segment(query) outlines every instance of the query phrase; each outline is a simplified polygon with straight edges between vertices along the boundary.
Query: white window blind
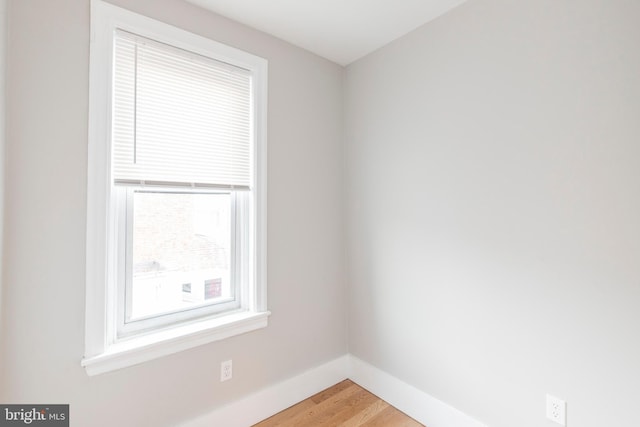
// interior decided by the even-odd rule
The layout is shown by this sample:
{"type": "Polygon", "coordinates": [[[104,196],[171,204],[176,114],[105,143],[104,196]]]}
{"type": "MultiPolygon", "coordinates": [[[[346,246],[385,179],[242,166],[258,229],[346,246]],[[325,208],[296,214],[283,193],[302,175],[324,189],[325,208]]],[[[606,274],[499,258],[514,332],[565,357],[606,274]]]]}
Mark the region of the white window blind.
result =
{"type": "Polygon", "coordinates": [[[252,148],[251,73],[244,69],[123,31],[117,30],[115,38],[113,96],[113,169],[114,183],[122,185],[155,185],[249,189],[252,181],[252,148]]]}

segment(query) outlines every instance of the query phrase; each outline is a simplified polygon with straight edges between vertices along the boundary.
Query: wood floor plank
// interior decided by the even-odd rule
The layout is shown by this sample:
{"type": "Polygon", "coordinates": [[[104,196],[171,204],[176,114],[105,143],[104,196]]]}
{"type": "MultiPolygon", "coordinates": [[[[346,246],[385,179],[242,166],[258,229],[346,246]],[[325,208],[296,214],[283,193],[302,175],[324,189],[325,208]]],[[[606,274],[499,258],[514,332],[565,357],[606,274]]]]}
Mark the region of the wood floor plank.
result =
{"type": "Polygon", "coordinates": [[[369,407],[375,404],[375,402],[381,400],[364,389],[360,393],[355,394],[345,401],[341,409],[336,411],[330,418],[328,418],[321,423],[315,424],[329,427],[334,427],[343,426],[348,421],[367,409],[369,407]]]}
{"type": "Polygon", "coordinates": [[[375,417],[374,417],[369,421],[361,425],[361,427],[418,427],[423,425],[414,420],[392,406],[390,406],[382,411],[375,417]]]}
{"type": "Polygon", "coordinates": [[[253,426],[254,427],[419,427],[424,426],[350,380],[345,380],[253,426]]]}
{"type": "Polygon", "coordinates": [[[361,387],[354,384],[321,402],[314,407],[304,413],[300,414],[286,423],[282,424],[282,427],[291,427],[312,426],[321,425],[322,420],[331,416],[344,405],[346,400],[355,393],[362,391],[361,387]]]}
{"type": "Polygon", "coordinates": [[[382,411],[390,405],[384,401],[380,399],[376,399],[374,403],[362,411],[356,414],[348,420],[341,424],[341,427],[358,427],[362,425],[376,416],[382,411]]]}
{"type": "Polygon", "coordinates": [[[351,380],[347,379],[309,398],[311,400],[316,403],[320,403],[325,400],[351,386],[355,384],[351,380]]]}
{"type": "Polygon", "coordinates": [[[309,399],[306,399],[291,407],[274,415],[267,419],[259,423],[254,425],[253,427],[277,427],[281,426],[288,421],[296,417],[300,414],[316,406],[316,403],[315,403],[309,399]]]}
{"type": "Polygon", "coordinates": [[[355,393],[337,403],[326,408],[322,411],[317,412],[314,417],[307,421],[312,425],[319,425],[329,427],[333,427],[340,424],[343,421],[353,416],[354,406],[357,406],[358,403],[367,398],[367,391],[360,389],[355,393]]]}

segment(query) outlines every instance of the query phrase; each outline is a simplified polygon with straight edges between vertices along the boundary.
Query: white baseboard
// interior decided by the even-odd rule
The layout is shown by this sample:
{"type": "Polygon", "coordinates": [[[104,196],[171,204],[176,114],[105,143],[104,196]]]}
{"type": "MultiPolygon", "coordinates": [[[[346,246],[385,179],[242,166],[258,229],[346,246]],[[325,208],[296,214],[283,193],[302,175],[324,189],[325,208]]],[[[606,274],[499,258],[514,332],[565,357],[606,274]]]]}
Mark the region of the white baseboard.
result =
{"type": "Polygon", "coordinates": [[[431,427],[486,427],[486,426],[454,408],[381,370],[351,355],[345,355],[297,376],[259,391],[237,401],[214,410],[198,418],[184,423],[181,427],[209,427],[214,426],[237,427],[249,427],[347,378],[381,398],[421,423],[431,427]]]}
{"type": "Polygon", "coordinates": [[[485,425],[472,418],[460,411],[383,371],[353,356],[349,356],[350,364],[350,379],[359,385],[426,426],[433,427],[486,427],[485,425]]]}
{"type": "Polygon", "coordinates": [[[349,366],[349,355],[341,357],[292,378],[259,391],[237,401],[217,409],[196,419],[184,423],[181,427],[209,427],[213,426],[236,427],[246,427],[251,426],[347,378],[349,366]]]}

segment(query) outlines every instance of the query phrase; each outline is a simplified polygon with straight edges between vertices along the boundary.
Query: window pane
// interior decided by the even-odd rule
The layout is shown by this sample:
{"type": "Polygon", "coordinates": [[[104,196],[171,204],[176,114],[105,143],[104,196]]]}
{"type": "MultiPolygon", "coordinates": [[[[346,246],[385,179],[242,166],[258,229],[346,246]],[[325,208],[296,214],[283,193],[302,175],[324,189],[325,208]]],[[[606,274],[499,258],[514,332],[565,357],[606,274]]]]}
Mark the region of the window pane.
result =
{"type": "Polygon", "coordinates": [[[234,297],[231,273],[233,263],[231,241],[232,230],[231,213],[231,194],[164,193],[136,191],[133,197],[133,217],[131,282],[127,297],[130,309],[129,320],[229,301],[234,297]]]}

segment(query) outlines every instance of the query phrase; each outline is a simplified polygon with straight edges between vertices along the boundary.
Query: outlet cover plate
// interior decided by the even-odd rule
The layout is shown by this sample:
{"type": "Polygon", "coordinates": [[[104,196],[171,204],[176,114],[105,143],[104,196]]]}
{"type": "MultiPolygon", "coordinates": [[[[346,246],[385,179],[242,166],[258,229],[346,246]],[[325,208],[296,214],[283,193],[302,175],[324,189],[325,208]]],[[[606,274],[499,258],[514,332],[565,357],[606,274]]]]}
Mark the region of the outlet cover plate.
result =
{"type": "Polygon", "coordinates": [[[233,374],[232,365],[232,360],[226,360],[228,361],[223,361],[221,364],[220,377],[220,381],[223,382],[231,379],[233,374]]]}
{"type": "Polygon", "coordinates": [[[562,426],[566,426],[566,402],[563,400],[554,396],[547,394],[546,399],[546,414],[548,419],[562,426]]]}

